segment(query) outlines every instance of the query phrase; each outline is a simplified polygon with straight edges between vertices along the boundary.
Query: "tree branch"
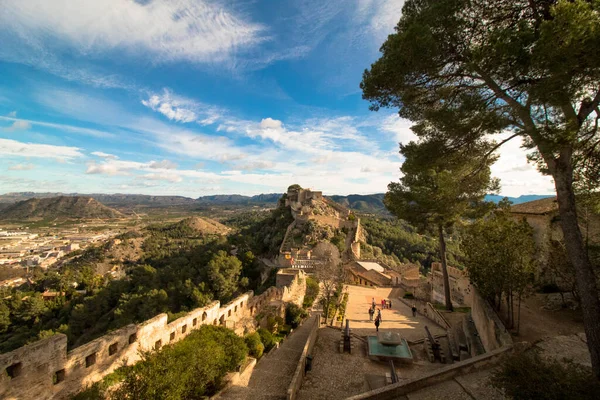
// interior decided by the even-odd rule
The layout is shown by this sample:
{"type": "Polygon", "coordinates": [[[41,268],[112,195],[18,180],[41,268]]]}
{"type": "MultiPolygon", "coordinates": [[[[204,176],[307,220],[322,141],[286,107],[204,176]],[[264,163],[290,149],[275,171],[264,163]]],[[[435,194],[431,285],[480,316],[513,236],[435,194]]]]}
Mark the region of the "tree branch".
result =
{"type": "Polygon", "coordinates": [[[582,101],[582,103],[578,113],[577,112],[577,117],[580,127],[587,118],[600,104],[600,91],[599,89],[593,100],[589,101],[582,101]]]}

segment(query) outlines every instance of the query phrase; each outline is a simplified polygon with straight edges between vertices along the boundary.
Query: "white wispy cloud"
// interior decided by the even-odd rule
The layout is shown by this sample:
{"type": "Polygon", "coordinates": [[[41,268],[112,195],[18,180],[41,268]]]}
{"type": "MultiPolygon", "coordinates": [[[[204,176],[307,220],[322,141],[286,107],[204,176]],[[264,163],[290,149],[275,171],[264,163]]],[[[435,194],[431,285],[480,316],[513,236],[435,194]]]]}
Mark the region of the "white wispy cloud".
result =
{"type": "Polygon", "coordinates": [[[198,63],[227,61],[237,51],[253,47],[266,39],[264,26],[249,21],[222,2],[199,0],[128,1],[116,0],[73,1],[69,0],[30,0],[26,1],[6,0],[0,11],[0,28],[22,42],[43,49],[52,49],[66,47],[87,55],[119,51],[150,58],[152,62],[186,61],[198,63]]]}
{"type": "Polygon", "coordinates": [[[151,161],[148,166],[152,169],[175,169],[179,166],[177,164],[171,161],[164,159],[166,160],[158,161],[151,161]]]}
{"type": "Polygon", "coordinates": [[[31,170],[35,168],[35,165],[30,163],[28,164],[19,164],[13,165],[8,168],[8,170],[14,171],[18,171],[31,170]]]}
{"type": "Polygon", "coordinates": [[[102,138],[111,138],[116,136],[114,134],[103,131],[71,125],[55,123],[51,123],[43,121],[30,120],[24,119],[17,119],[13,117],[8,117],[0,116],[0,120],[13,121],[13,125],[18,122],[22,126],[27,127],[22,129],[30,129],[32,125],[45,127],[62,130],[78,134],[102,138]]]}
{"type": "Polygon", "coordinates": [[[141,103],[145,106],[164,115],[170,120],[187,123],[196,121],[202,125],[209,125],[214,123],[221,117],[221,112],[217,107],[209,106],[197,101],[181,96],[177,95],[168,89],[164,89],[162,93],[157,93],[151,94],[147,100],[142,100],[141,103]]]}
{"type": "Polygon", "coordinates": [[[31,123],[27,121],[23,120],[15,120],[12,124],[11,126],[4,128],[5,131],[12,132],[23,130],[27,130],[31,128],[31,123]]]}
{"type": "Polygon", "coordinates": [[[47,158],[54,159],[56,158],[69,160],[75,158],[83,157],[84,156],[80,149],[76,147],[51,145],[45,144],[20,142],[15,140],[7,139],[0,139],[0,154],[8,156],[30,157],[39,158],[47,158]]]}
{"type": "Polygon", "coordinates": [[[410,129],[413,124],[411,121],[404,119],[399,118],[397,114],[393,114],[386,117],[382,122],[380,126],[381,131],[393,134],[394,140],[400,143],[406,144],[411,141],[414,141],[418,139],[414,132],[410,129]]]}
{"type": "Polygon", "coordinates": [[[143,179],[152,180],[156,180],[172,182],[180,182],[184,179],[181,176],[175,173],[149,173],[141,176],[143,179]]]}
{"type": "Polygon", "coordinates": [[[98,151],[96,151],[89,153],[91,154],[98,157],[108,159],[115,159],[115,160],[119,158],[118,156],[111,154],[98,151]]]}

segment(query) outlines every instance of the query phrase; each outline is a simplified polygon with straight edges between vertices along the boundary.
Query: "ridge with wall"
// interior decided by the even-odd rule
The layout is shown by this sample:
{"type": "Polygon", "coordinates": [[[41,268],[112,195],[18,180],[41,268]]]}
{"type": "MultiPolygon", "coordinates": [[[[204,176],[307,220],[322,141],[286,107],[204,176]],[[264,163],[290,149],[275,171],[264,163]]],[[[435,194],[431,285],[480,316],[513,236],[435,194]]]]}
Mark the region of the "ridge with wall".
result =
{"type": "Polygon", "coordinates": [[[160,314],[151,319],[138,324],[131,324],[108,333],[98,338],[71,350],[67,351],[67,335],[58,334],[0,355],[0,398],[7,400],[19,400],[34,399],[45,400],[64,399],[101,379],[123,365],[132,365],[140,359],[139,352],[159,348],[164,345],[182,340],[194,330],[208,324],[219,325],[232,329],[239,335],[245,334],[245,328],[236,324],[252,318],[273,301],[302,303],[304,293],[306,286],[302,271],[297,271],[292,279],[287,279],[286,284],[279,287],[271,287],[260,295],[254,296],[252,291],[239,296],[223,306],[217,300],[207,306],[196,309],[169,323],[167,313],[160,314]]]}

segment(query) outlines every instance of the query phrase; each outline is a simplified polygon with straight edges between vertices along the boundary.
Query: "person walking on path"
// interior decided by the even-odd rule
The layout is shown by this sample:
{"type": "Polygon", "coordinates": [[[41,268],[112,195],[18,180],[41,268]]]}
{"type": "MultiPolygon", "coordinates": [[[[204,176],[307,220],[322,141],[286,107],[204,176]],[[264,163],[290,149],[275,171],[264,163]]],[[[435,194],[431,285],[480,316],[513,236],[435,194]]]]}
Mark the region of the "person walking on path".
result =
{"type": "Polygon", "coordinates": [[[393,308],[392,307],[392,302],[393,301],[389,300],[389,309],[393,308]]]}
{"type": "Polygon", "coordinates": [[[413,317],[417,317],[416,316],[417,309],[415,305],[412,306],[412,311],[413,317]]]}
{"type": "Polygon", "coordinates": [[[382,321],[381,311],[382,310],[378,309],[378,313],[376,318],[381,321],[382,321]]]}
{"type": "Polygon", "coordinates": [[[375,319],[376,332],[377,330],[377,333],[381,322],[379,316],[375,319]]]}
{"type": "Polygon", "coordinates": [[[372,301],[372,308],[375,309],[376,304],[375,299],[373,296],[372,301]]]}
{"type": "Polygon", "coordinates": [[[374,312],[373,308],[369,308],[368,314],[369,312],[370,321],[373,321],[374,312]]]}
{"type": "Polygon", "coordinates": [[[382,309],[386,308],[385,307],[385,299],[382,299],[381,301],[382,309]]]}

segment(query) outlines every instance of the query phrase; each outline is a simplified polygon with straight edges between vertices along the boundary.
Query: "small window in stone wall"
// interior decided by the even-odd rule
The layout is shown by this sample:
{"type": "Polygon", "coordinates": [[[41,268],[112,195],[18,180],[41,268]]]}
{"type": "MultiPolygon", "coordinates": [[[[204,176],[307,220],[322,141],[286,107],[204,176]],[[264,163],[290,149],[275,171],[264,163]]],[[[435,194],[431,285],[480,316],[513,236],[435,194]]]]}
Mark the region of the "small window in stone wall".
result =
{"type": "Polygon", "coordinates": [[[205,321],[208,316],[206,312],[203,312],[202,317],[202,321],[205,321]]]}
{"type": "Polygon", "coordinates": [[[243,308],[244,304],[242,301],[240,304],[240,308],[243,308]]]}
{"type": "Polygon", "coordinates": [[[138,334],[134,333],[129,336],[129,344],[133,344],[137,339],[137,335],[138,334]]]}
{"type": "Polygon", "coordinates": [[[237,312],[237,307],[238,309],[237,304],[234,308],[234,312],[237,312]]]}
{"type": "Polygon", "coordinates": [[[175,332],[172,332],[170,335],[170,339],[172,342],[175,338],[175,332]]]}
{"type": "Polygon", "coordinates": [[[232,316],[231,315],[231,309],[229,309],[228,312],[228,317],[232,316]]]}
{"type": "Polygon", "coordinates": [[[96,353],[94,352],[86,357],[85,361],[86,363],[86,368],[87,368],[95,364],[96,362],[96,353]]]}
{"type": "Polygon", "coordinates": [[[182,331],[181,329],[182,334],[186,333],[187,329],[187,325],[183,325],[182,327],[182,331]]]}
{"type": "Polygon", "coordinates": [[[193,326],[196,326],[197,324],[197,318],[194,318],[193,321],[193,326]]]}
{"type": "Polygon", "coordinates": [[[53,376],[53,384],[55,385],[65,380],[65,369],[61,369],[61,370],[56,371],[53,376]]]}
{"type": "Polygon", "coordinates": [[[117,352],[118,348],[118,343],[116,342],[109,346],[109,356],[111,356],[115,354],[117,352]]]}
{"type": "Polygon", "coordinates": [[[159,340],[155,342],[154,348],[155,350],[159,350],[161,348],[162,344],[162,340],[159,340]]]}
{"type": "Polygon", "coordinates": [[[22,364],[23,363],[19,362],[11,365],[6,368],[6,372],[8,376],[12,379],[16,378],[17,377],[21,374],[22,370],[22,364]]]}

